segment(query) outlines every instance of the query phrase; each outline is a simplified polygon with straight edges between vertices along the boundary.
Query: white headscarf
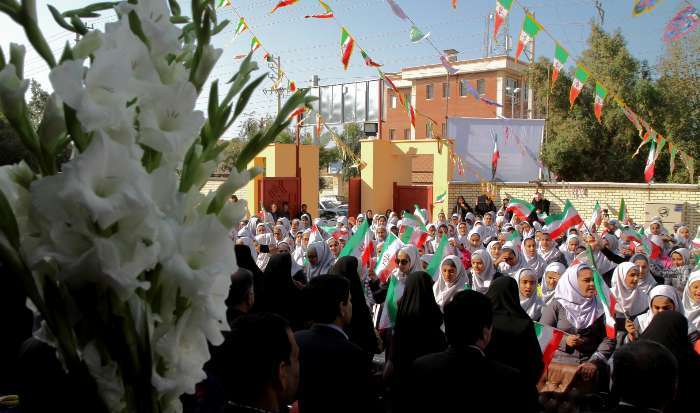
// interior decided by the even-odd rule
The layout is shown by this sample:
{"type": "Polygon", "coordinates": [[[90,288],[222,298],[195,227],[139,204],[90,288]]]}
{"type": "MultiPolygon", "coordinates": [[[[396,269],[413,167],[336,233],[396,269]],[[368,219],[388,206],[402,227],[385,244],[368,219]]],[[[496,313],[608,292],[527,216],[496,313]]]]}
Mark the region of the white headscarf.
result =
{"type": "Polygon", "coordinates": [[[656,285],[649,293],[648,309],[645,313],[640,315],[635,319],[638,323],[640,327],[639,333],[642,333],[648,326],[651,322],[654,316],[651,306],[651,303],[655,297],[662,296],[669,298],[674,303],[675,311],[684,314],[684,309],[677,291],[673,286],[667,285],[656,285]]]}
{"type": "MultiPolygon", "coordinates": [[[[499,244],[499,241],[497,240],[493,240],[495,241],[492,241],[488,244],[486,249],[493,261],[497,260],[499,258],[497,257],[493,257],[495,256],[491,255],[491,249],[493,245],[498,244],[499,244]]],[[[500,247],[499,250],[500,252],[500,247]]]]}
{"type": "Polygon", "coordinates": [[[690,255],[690,251],[686,248],[678,248],[671,252],[671,254],[676,253],[677,253],[682,256],[683,260],[683,265],[689,265],[690,255]]]}
{"type": "Polygon", "coordinates": [[[643,254],[633,254],[629,261],[633,263],[638,260],[645,260],[647,264],[647,268],[646,273],[643,279],[640,279],[639,284],[636,286],[639,290],[649,294],[652,288],[658,284],[651,274],[651,270],[649,266],[650,265],[649,260],[647,256],[643,254]]]}
{"type": "Polygon", "coordinates": [[[604,312],[603,306],[597,296],[589,298],[584,297],[579,289],[578,282],[578,273],[582,270],[591,268],[586,264],[578,264],[567,269],[556,286],[554,298],[564,307],[567,319],[575,329],[583,329],[592,325],[604,312]]]}
{"type": "MultiPolygon", "coordinates": [[[[542,246],[537,244],[537,252],[539,256],[543,259],[546,265],[552,262],[559,260],[559,256],[561,255],[560,251],[556,248],[554,240],[552,240],[550,249],[546,251],[540,247],[542,246]]],[[[545,231],[542,232],[549,235],[549,233],[545,231]]]]}
{"type": "Polygon", "coordinates": [[[478,249],[482,249],[482,245],[483,239],[482,235],[478,228],[475,226],[468,234],[467,236],[468,240],[468,244],[464,246],[467,249],[472,253],[478,249]],[[472,234],[473,235],[478,235],[479,237],[479,245],[476,247],[472,246],[471,241],[472,234]]]}
{"type": "Polygon", "coordinates": [[[685,248],[689,248],[691,241],[689,237],[685,237],[680,234],[680,231],[682,228],[689,229],[687,225],[682,225],[676,230],[674,238],[676,243],[676,244],[680,246],[685,248]]]}
{"type": "Polygon", "coordinates": [[[691,284],[700,280],[700,271],[694,271],[690,276],[688,280],[683,293],[682,302],[684,311],[690,325],[696,330],[700,330],[700,303],[693,300],[690,290],[691,284]]]}
{"type": "Polygon", "coordinates": [[[559,248],[560,253],[563,255],[567,263],[570,264],[574,259],[576,254],[575,250],[570,252],[568,248],[570,240],[576,240],[577,246],[580,245],[579,238],[576,234],[569,234],[566,240],[559,248]]]}
{"type": "MultiPolygon", "coordinates": [[[[264,271],[268,263],[270,258],[270,254],[262,252],[257,255],[256,262],[257,266],[259,267],[261,271],[264,271]]],[[[269,234],[260,234],[255,237],[255,241],[260,245],[270,245],[269,238],[269,234]]]]}
{"type": "Polygon", "coordinates": [[[253,260],[256,261],[257,259],[257,252],[252,238],[247,237],[243,236],[245,237],[240,237],[236,240],[239,240],[245,245],[249,247],[253,260]]]}
{"type": "MultiPolygon", "coordinates": [[[[541,311],[544,304],[537,293],[535,290],[531,297],[526,297],[521,294],[519,294],[521,306],[530,317],[534,320],[538,320],[541,316],[541,311]]],[[[532,277],[536,287],[537,279],[537,274],[529,268],[522,268],[515,273],[515,280],[520,289],[520,278],[529,276],[532,277]]]]}
{"type": "Polygon", "coordinates": [[[648,295],[642,291],[637,287],[630,289],[625,284],[626,275],[633,269],[639,270],[639,267],[630,262],[622,262],[615,269],[612,276],[611,291],[616,300],[615,309],[616,311],[624,314],[629,317],[638,315],[648,308],[648,295]]]}
{"type": "Polygon", "coordinates": [[[541,287],[542,299],[545,304],[549,305],[554,298],[555,293],[555,289],[550,289],[546,281],[546,273],[550,272],[554,272],[558,273],[561,279],[562,274],[565,272],[566,268],[564,265],[559,262],[553,262],[546,267],[544,271],[544,275],[541,282],[541,287]]]}
{"type": "MultiPolygon", "coordinates": [[[[409,274],[413,272],[423,271],[421,262],[420,258],[420,254],[416,246],[412,244],[410,244],[402,247],[397,254],[397,258],[399,253],[403,253],[407,254],[410,260],[410,267],[407,273],[403,274],[404,276],[409,274]]],[[[398,267],[394,270],[398,272],[398,267]]]]}
{"type": "Polygon", "coordinates": [[[538,253],[537,247],[537,243],[534,238],[528,238],[523,240],[521,244],[522,255],[524,259],[526,267],[534,271],[538,281],[542,278],[546,265],[547,265],[545,261],[538,253]],[[535,251],[532,257],[528,256],[525,244],[526,240],[532,240],[535,244],[535,251]]]}
{"type": "Polygon", "coordinates": [[[445,305],[451,301],[454,296],[460,291],[464,289],[465,284],[467,281],[467,273],[458,257],[454,255],[448,255],[441,261],[440,272],[442,271],[442,267],[448,260],[452,262],[456,269],[457,277],[453,284],[448,284],[444,279],[441,274],[437,276],[437,280],[433,286],[433,290],[437,304],[443,309],[445,305]]]}
{"type": "Polygon", "coordinates": [[[315,251],[318,259],[318,264],[314,266],[308,261],[305,267],[305,271],[308,281],[320,275],[327,274],[331,269],[335,258],[329,248],[326,242],[313,242],[308,245],[307,252],[312,249],[315,251]]]}
{"type": "Polygon", "coordinates": [[[472,264],[475,259],[480,259],[483,263],[484,270],[479,274],[476,273],[473,264],[470,270],[471,279],[470,281],[472,290],[482,293],[487,293],[496,271],[494,267],[492,259],[488,251],[481,249],[472,253],[471,258],[472,264]]]}
{"type": "Polygon", "coordinates": [[[516,263],[512,266],[504,261],[499,264],[499,271],[504,274],[513,277],[517,271],[525,266],[524,260],[522,257],[522,253],[518,247],[514,246],[512,242],[508,240],[503,246],[501,250],[502,251],[506,249],[512,250],[515,256],[516,263]]]}

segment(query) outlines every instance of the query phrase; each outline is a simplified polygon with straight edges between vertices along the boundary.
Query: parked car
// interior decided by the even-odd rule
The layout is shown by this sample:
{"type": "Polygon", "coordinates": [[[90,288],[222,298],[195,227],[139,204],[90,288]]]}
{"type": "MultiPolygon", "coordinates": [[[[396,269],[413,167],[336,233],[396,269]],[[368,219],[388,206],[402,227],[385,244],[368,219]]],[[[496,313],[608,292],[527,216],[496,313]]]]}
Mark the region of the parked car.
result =
{"type": "Polygon", "coordinates": [[[348,209],[347,205],[341,205],[331,200],[326,200],[319,201],[319,217],[327,219],[333,219],[339,216],[348,216],[348,209]]]}

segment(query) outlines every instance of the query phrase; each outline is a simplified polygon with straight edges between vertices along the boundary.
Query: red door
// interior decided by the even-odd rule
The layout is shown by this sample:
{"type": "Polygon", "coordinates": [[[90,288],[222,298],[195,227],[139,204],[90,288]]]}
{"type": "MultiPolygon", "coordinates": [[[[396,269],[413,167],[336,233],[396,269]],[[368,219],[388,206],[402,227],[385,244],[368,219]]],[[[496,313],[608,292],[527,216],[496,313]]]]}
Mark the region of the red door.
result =
{"type": "Polygon", "coordinates": [[[349,194],[348,215],[356,217],[361,211],[361,189],[362,181],[360,177],[351,177],[348,182],[349,188],[349,194]]]}
{"type": "Polygon", "coordinates": [[[262,182],[261,196],[260,198],[265,210],[270,211],[272,202],[278,205],[278,211],[282,211],[282,206],[284,202],[288,203],[291,218],[297,215],[300,202],[300,198],[298,182],[300,178],[292,177],[263,177],[262,182]]]}
{"type": "Polygon", "coordinates": [[[415,205],[431,210],[432,206],[432,186],[402,185],[398,185],[394,183],[393,209],[398,213],[401,211],[406,210],[413,213],[415,205]]]}

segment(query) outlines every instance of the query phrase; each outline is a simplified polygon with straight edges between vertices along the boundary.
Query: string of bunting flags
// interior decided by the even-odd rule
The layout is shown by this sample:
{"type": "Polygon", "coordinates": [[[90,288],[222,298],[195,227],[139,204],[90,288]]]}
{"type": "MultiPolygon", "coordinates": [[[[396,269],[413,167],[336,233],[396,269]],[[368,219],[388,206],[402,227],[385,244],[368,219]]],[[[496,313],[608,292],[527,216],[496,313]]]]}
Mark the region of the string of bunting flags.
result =
{"type": "MultiPolygon", "coordinates": [[[[516,61],[522,52],[535,38],[541,32],[547,34],[555,44],[554,56],[552,60],[552,67],[551,84],[555,83],[561,70],[565,67],[570,60],[575,64],[575,70],[569,96],[570,109],[572,108],[581,92],[586,85],[594,82],[594,114],[598,122],[602,124],[602,114],[606,99],[611,97],[638,131],[642,141],[637,150],[636,155],[644,144],[650,144],[650,153],[646,164],[644,173],[646,181],[650,182],[653,177],[654,165],[663,147],[667,144],[671,158],[671,175],[674,171],[676,154],[680,156],[688,171],[692,183],[694,171],[694,159],[670,140],[670,134],[666,137],[660,134],[626,104],[623,99],[615,94],[588,68],[579,61],[571,56],[570,52],[521,4],[516,0],[496,0],[494,31],[493,35],[495,39],[503,23],[509,15],[513,5],[517,3],[523,10],[525,14],[518,39],[518,43],[515,54],[516,61]]],[[[690,5],[679,12],[672,20],[675,33],[668,38],[679,38],[691,31],[698,23],[693,16],[698,16],[697,11],[690,5]],[[694,10],[685,10],[689,7],[694,10]]],[[[654,7],[638,10],[637,5],[641,7],[655,2],[638,2],[635,6],[635,15],[650,11],[654,7]]]]}

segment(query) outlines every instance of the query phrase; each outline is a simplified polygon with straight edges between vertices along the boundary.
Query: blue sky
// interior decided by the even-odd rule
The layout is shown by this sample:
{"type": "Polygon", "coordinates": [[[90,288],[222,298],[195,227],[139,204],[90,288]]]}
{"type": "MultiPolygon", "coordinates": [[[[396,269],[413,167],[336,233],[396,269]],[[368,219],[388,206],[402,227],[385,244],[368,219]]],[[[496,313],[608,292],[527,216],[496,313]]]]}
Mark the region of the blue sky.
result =
{"type": "MultiPolygon", "coordinates": [[[[278,10],[274,15],[267,14],[279,0],[233,0],[234,7],[243,15],[265,48],[282,59],[282,68],[301,87],[308,85],[313,75],[318,75],[323,85],[376,77],[376,72],[363,64],[358,51],[354,53],[349,70],[344,71],[340,62],[339,40],[340,30],[336,23],[326,20],[304,19],[303,15],[321,12],[317,0],[302,0],[295,5],[278,10]]],[[[438,63],[438,54],[425,42],[414,44],[408,38],[409,24],[395,17],[384,0],[328,0],[340,24],[344,25],[374,60],[384,64],[384,71],[395,71],[408,66],[438,63]]],[[[451,9],[450,0],[396,0],[423,31],[431,33],[430,39],[440,49],[454,48],[460,51],[460,59],[483,57],[483,41],[486,15],[494,8],[495,0],[459,0],[457,10],[451,9]]],[[[679,0],[664,0],[652,12],[636,17],[632,15],[633,0],[601,0],[605,12],[604,27],[607,31],[621,30],[633,55],[639,59],[647,59],[653,68],[665,48],[661,37],[667,21],[686,3],[679,0]]],[[[548,31],[576,56],[584,49],[590,21],[598,16],[593,0],[515,0],[531,10],[548,31]]],[[[250,33],[244,33],[234,42],[230,42],[238,18],[229,7],[219,10],[220,18],[232,19],[230,26],[216,38],[215,44],[225,50],[212,76],[228,80],[239,65],[233,56],[249,51],[250,33]]],[[[44,1],[38,1],[40,25],[57,55],[65,41],[74,39],[72,35],[61,30],[50,17],[44,1]]],[[[24,34],[8,17],[0,15],[0,44],[5,50],[10,42],[27,43],[24,34]]],[[[275,97],[260,91],[253,96],[246,112],[257,117],[274,112],[276,105],[275,97]]],[[[26,76],[35,78],[49,90],[48,69],[34,53],[28,53],[26,76]]],[[[515,2],[511,14],[510,34],[516,41],[524,13],[515,2]]],[[[537,37],[536,55],[551,57],[554,45],[545,33],[537,37]]],[[[56,0],[48,2],[61,10],[80,7],[93,2],[80,0],[56,0]]],[[[115,17],[111,12],[93,22],[96,28],[102,29],[105,21],[115,17]]],[[[189,9],[189,1],[180,1],[184,10],[189,9]]],[[[206,97],[200,97],[199,104],[206,105],[206,97]]],[[[263,51],[255,52],[262,61],[263,51]]],[[[263,88],[272,85],[268,80],[263,88]]]]}

